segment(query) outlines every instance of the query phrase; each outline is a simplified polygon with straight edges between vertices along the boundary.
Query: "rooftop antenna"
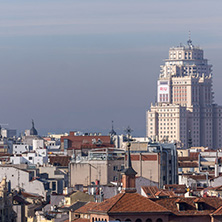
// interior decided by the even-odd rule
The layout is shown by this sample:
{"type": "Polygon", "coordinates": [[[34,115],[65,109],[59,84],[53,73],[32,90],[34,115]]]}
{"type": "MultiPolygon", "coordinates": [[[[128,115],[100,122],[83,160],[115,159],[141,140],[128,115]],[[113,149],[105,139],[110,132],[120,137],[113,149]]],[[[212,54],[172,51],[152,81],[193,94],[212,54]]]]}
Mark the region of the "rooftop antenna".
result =
{"type": "MultiPolygon", "coordinates": [[[[133,131],[130,127],[129,125],[125,130],[127,137],[128,142],[127,145],[127,163],[125,171],[130,168],[131,170],[132,166],[130,152],[130,148],[131,144],[130,142],[131,132],[133,131]]],[[[135,172],[134,169],[133,172],[135,172]]]]}
{"type": "Polygon", "coordinates": [[[191,31],[189,29],[189,38],[187,42],[187,43],[189,47],[193,47],[191,37],[191,31]]]}

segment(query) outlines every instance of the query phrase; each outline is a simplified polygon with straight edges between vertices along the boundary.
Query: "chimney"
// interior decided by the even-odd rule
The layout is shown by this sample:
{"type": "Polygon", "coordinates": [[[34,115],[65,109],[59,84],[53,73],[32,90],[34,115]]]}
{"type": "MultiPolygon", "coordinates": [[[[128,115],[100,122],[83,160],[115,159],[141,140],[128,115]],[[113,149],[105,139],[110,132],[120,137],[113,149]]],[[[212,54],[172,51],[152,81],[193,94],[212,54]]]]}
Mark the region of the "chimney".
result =
{"type": "Polygon", "coordinates": [[[70,131],[69,136],[75,136],[75,132],[74,131],[70,131]]]}

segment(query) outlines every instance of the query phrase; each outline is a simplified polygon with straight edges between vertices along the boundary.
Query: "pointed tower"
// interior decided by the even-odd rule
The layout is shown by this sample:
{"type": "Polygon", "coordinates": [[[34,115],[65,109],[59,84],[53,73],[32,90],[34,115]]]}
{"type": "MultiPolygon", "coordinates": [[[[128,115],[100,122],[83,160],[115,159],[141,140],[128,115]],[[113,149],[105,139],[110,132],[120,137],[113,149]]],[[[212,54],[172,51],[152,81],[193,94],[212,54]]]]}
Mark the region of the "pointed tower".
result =
{"type": "Polygon", "coordinates": [[[38,133],[34,126],[34,120],[32,120],[32,128],[30,130],[30,135],[38,135],[38,133]]]}
{"type": "Polygon", "coordinates": [[[135,176],[137,173],[133,168],[132,166],[130,152],[130,147],[131,145],[128,139],[127,150],[127,162],[126,167],[122,174],[122,192],[125,193],[134,193],[138,190],[136,190],[135,176]]]}
{"type": "Polygon", "coordinates": [[[112,120],[112,128],[110,132],[109,131],[110,136],[112,136],[116,135],[116,133],[114,129],[113,122],[112,120]]]}

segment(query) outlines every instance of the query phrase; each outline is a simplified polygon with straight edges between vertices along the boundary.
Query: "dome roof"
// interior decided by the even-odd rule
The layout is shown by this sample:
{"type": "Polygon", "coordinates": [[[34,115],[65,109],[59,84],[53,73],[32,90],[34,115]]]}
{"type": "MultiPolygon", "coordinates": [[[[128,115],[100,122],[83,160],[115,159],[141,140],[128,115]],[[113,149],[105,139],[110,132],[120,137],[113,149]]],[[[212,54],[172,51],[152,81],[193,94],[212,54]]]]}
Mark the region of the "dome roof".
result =
{"type": "Polygon", "coordinates": [[[30,130],[30,135],[38,135],[38,133],[34,126],[34,121],[32,119],[32,128],[30,130]]]}

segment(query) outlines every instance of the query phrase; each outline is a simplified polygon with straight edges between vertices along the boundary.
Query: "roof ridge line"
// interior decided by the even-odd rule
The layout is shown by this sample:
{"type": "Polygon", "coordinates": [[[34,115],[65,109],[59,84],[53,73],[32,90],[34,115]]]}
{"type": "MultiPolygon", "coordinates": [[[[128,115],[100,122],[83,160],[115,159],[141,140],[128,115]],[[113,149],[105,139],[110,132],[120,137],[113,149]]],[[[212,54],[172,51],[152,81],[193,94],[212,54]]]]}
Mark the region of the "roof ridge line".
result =
{"type": "Polygon", "coordinates": [[[127,193],[122,193],[121,197],[115,202],[116,203],[112,205],[107,211],[108,213],[110,211],[119,200],[123,198],[123,196],[127,193]]]}

